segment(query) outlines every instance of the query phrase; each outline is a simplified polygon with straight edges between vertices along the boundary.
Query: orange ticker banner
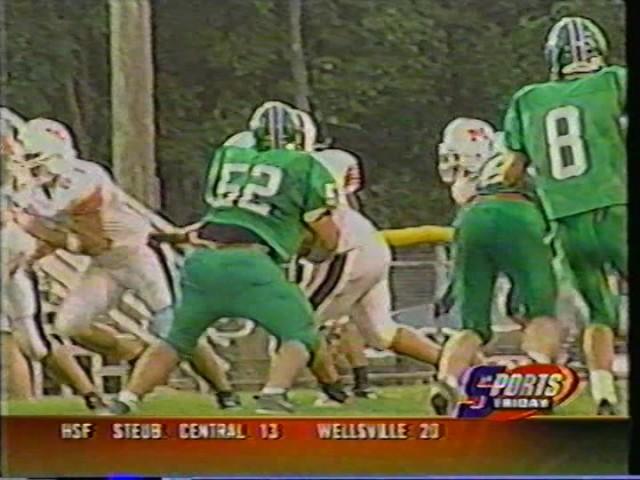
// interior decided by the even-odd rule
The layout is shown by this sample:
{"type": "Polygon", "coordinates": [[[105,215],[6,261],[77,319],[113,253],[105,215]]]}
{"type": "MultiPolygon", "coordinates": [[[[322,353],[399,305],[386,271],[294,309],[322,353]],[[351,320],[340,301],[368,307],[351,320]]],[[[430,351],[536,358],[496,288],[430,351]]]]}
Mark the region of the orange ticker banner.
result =
{"type": "Polygon", "coordinates": [[[71,475],[78,476],[130,474],[151,475],[202,475],[206,476],[251,475],[406,475],[488,473],[625,474],[629,453],[629,420],[582,420],[543,418],[505,422],[479,420],[401,419],[252,418],[188,418],[20,417],[2,418],[2,472],[4,476],[71,475]]]}

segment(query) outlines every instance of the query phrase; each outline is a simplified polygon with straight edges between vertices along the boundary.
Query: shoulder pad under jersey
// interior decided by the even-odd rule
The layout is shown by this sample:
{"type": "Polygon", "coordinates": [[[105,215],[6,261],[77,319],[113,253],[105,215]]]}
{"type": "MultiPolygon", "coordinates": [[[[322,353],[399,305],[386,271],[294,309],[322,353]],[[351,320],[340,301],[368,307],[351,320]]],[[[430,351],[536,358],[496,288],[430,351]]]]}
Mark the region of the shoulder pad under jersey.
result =
{"type": "Polygon", "coordinates": [[[354,193],[358,191],[362,188],[362,175],[360,161],[354,154],[338,149],[328,149],[312,153],[314,157],[320,161],[334,176],[339,185],[343,188],[346,193],[354,193]]]}

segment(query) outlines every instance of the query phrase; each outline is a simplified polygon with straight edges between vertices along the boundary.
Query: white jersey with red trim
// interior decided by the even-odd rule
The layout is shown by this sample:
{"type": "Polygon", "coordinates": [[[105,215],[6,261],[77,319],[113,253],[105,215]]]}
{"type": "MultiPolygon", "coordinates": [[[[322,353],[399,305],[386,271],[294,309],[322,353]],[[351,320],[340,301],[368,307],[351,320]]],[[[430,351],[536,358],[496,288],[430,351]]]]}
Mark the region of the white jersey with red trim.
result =
{"type": "MultiPolygon", "coordinates": [[[[73,223],[76,233],[83,234],[78,229],[81,223],[74,222],[74,218],[86,215],[99,215],[103,238],[111,240],[113,247],[145,244],[152,228],[149,221],[129,207],[124,192],[116,185],[103,167],[93,162],[77,159],[70,162],[70,166],[62,173],[56,175],[52,181],[32,187],[27,193],[18,196],[18,203],[30,213],[45,217],[53,221],[57,227],[67,228],[73,223]]],[[[97,232],[87,232],[93,234],[97,232]]]]}
{"type": "Polygon", "coordinates": [[[341,201],[346,204],[346,196],[352,194],[356,193],[362,189],[362,175],[360,163],[356,156],[343,150],[337,149],[328,149],[314,152],[311,154],[323,164],[336,179],[341,190],[341,201]]]}
{"type": "Polygon", "coordinates": [[[356,156],[343,150],[335,149],[320,150],[311,154],[331,172],[339,186],[340,204],[334,214],[334,218],[341,232],[341,237],[337,253],[357,248],[367,242],[372,236],[377,235],[378,230],[365,216],[350,207],[346,197],[362,189],[362,177],[360,163],[356,156]]]}
{"type": "MultiPolygon", "coordinates": [[[[0,187],[0,207],[2,216],[2,220],[0,230],[0,241],[1,249],[0,260],[1,284],[4,291],[11,274],[28,260],[35,254],[37,247],[37,240],[22,229],[12,220],[10,210],[13,206],[14,202],[13,198],[17,192],[16,192],[11,182],[0,187]]],[[[3,302],[6,300],[3,294],[3,302]]]]}

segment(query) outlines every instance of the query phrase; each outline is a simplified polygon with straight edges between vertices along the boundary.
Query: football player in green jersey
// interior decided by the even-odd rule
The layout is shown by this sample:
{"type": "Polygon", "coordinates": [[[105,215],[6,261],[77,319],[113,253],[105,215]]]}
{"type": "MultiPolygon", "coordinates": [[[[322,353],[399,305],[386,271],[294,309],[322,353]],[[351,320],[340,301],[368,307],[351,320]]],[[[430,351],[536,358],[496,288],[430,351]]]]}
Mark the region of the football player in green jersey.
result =
{"type": "Polygon", "coordinates": [[[526,86],[514,95],[505,118],[505,143],[508,149],[517,153],[518,161],[534,166],[536,188],[547,216],[556,229],[556,234],[572,271],[577,287],[590,310],[590,325],[585,332],[583,345],[590,375],[591,390],[600,414],[615,414],[618,400],[613,377],[614,333],[619,324],[613,296],[607,284],[605,267],[614,268],[623,278],[627,277],[627,189],[625,133],[627,75],[624,67],[607,65],[608,45],[603,31],[591,20],[579,17],[565,17],[553,26],[548,34],[545,52],[551,75],[550,82],[526,86]]]}
{"type": "MultiPolygon", "coordinates": [[[[555,318],[556,284],[551,262],[552,256],[550,247],[544,240],[547,229],[545,220],[527,183],[527,178],[522,164],[512,162],[512,156],[495,150],[493,129],[485,122],[469,119],[452,126],[460,134],[454,143],[468,145],[462,156],[452,159],[454,170],[466,170],[465,178],[472,178],[472,186],[456,221],[453,295],[459,303],[463,330],[450,338],[444,346],[439,362],[438,381],[431,387],[429,400],[434,411],[441,415],[453,413],[458,395],[459,382],[466,369],[474,363],[481,349],[492,337],[491,322],[492,306],[496,282],[501,274],[507,276],[518,293],[519,300],[524,306],[524,319],[526,323],[522,347],[532,360],[541,363],[551,363],[560,351],[560,328],[555,318]]],[[[455,178],[444,175],[445,181],[455,178]]]]}
{"type": "Polygon", "coordinates": [[[212,323],[223,317],[247,318],[254,321],[279,340],[279,349],[271,364],[268,380],[258,399],[258,413],[286,413],[294,409],[285,396],[299,371],[308,363],[321,383],[331,386],[338,383],[337,373],[330,362],[326,362],[326,347],[318,333],[311,305],[297,285],[288,281],[283,266],[300,248],[306,231],[310,229],[329,255],[337,246],[340,233],[332,218],[331,212],[337,204],[337,186],[331,174],[313,157],[301,151],[304,134],[291,107],[278,102],[268,102],[250,124],[257,143],[255,148],[222,147],[216,151],[208,171],[205,198],[208,208],[204,218],[197,224],[176,235],[175,241],[186,240],[196,248],[186,259],[182,274],[182,293],[170,330],[163,341],[150,348],[138,362],[126,390],[122,391],[111,407],[111,414],[129,413],[142,396],[164,381],[181,356],[189,356],[196,346],[199,338],[212,323]]]}

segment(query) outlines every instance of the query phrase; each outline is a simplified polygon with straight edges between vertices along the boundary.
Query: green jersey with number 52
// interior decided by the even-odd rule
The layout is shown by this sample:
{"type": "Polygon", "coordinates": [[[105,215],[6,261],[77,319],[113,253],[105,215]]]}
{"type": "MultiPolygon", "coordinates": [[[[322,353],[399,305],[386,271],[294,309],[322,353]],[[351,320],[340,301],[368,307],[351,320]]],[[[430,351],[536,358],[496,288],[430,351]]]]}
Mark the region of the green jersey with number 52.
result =
{"type": "Polygon", "coordinates": [[[299,151],[281,150],[258,151],[252,148],[229,147],[217,149],[209,168],[205,194],[205,200],[209,208],[203,220],[207,222],[236,225],[252,231],[270,245],[283,262],[289,260],[299,249],[304,235],[305,224],[314,221],[329,210],[336,208],[338,199],[336,183],[329,171],[311,155],[299,151]]]}
{"type": "Polygon", "coordinates": [[[504,125],[506,146],[511,150],[525,153],[535,168],[535,183],[548,217],[555,219],[609,206],[627,203],[626,146],[626,136],[623,124],[626,110],[626,68],[618,66],[610,66],[599,71],[573,80],[554,81],[525,87],[515,94],[506,115],[504,125]]]}

